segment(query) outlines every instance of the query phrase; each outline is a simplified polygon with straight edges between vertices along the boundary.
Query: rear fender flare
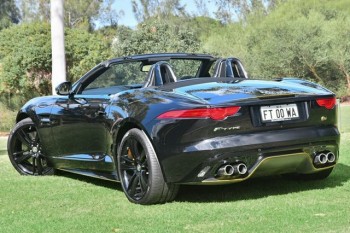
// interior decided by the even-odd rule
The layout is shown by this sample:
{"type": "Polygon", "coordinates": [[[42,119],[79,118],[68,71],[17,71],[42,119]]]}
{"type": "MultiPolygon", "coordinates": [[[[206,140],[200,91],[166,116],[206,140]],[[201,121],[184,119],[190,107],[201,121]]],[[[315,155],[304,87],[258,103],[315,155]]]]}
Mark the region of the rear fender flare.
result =
{"type": "MultiPolygon", "coordinates": [[[[139,122],[135,119],[129,117],[122,120],[121,121],[114,124],[111,130],[111,133],[113,142],[112,149],[112,154],[115,162],[116,161],[118,160],[116,158],[119,145],[123,137],[127,131],[133,128],[137,128],[143,131],[146,135],[150,141],[156,153],[156,155],[159,162],[158,155],[155,145],[154,145],[153,141],[145,127],[139,122]]],[[[159,163],[163,176],[164,176],[163,168],[161,163],[159,163]]]]}

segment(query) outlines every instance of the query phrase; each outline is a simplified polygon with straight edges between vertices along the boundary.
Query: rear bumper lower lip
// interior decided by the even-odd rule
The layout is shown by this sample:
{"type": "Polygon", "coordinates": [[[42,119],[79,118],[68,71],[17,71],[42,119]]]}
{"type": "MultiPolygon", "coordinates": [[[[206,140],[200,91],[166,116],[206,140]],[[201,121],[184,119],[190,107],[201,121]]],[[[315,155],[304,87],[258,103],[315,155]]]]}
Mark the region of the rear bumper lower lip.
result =
{"type": "Polygon", "coordinates": [[[331,168],[335,166],[335,164],[320,168],[314,168],[312,160],[308,153],[297,153],[295,154],[288,154],[277,156],[266,157],[262,159],[253,167],[249,171],[247,176],[238,178],[230,179],[223,180],[214,178],[209,178],[202,181],[199,183],[206,184],[227,184],[240,182],[256,176],[270,174],[279,174],[279,172],[271,171],[271,169],[276,168],[281,171],[284,167],[289,168],[295,168],[295,172],[302,173],[311,173],[331,168]]]}

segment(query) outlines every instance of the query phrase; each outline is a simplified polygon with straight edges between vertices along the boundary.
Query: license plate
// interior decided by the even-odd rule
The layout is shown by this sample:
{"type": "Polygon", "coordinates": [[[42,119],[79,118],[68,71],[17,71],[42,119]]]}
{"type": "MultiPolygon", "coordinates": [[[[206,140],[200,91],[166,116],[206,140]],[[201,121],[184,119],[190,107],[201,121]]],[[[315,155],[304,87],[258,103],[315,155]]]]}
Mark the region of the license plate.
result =
{"type": "Polygon", "coordinates": [[[280,105],[262,106],[260,109],[261,117],[263,122],[264,122],[286,121],[295,119],[299,119],[299,114],[298,109],[296,104],[283,104],[285,105],[280,105]]]}

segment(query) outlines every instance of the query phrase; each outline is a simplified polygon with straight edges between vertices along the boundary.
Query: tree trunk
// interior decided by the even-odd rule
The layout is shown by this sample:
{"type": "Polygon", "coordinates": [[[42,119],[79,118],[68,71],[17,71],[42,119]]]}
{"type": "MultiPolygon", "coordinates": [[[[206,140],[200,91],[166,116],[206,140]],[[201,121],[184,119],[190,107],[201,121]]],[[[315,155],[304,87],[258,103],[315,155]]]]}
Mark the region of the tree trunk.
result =
{"type": "Polygon", "coordinates": [[[346,74],[347,86],[347,94],[350,95],[350,76],[347,72],[346,74]]]}
{"type": "Polygon", "coordinates": [[[312,73],[317,80],[322,84],[324,83],[322,79],[317,73],[315,66],[311,65],[308,65],[309,68],[312,73]]]}
{"type": "Polygon", "coordinates": [[[345,63],[341,63],[340,65],[339,63],[339,67],[340,71],[344,73],[346,79],[347,87],[347,94],[350,95],[350,75],[347,70],[344,64],[345,63]]]}
{"type": "Polygon", "coordinates": [[[65,58],[64,35],[64,13],[63,4],[64,0],[51,0],[51,31],[52,53],[52,94],[54,95],[56,94],[55,89],[59,84],[66,81],[66,65],[65,58]]]}

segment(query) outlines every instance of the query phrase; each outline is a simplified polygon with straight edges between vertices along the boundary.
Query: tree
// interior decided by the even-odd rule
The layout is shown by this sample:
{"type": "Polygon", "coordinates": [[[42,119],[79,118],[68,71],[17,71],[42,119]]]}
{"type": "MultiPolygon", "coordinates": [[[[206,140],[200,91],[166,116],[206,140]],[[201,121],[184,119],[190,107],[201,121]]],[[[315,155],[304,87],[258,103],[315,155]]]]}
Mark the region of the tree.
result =
{"type": "Polygon", "coordinates": [[[66,26],[70,28],[82,27],[86,29],[91,29],[93,26],[92,22],[94,18],[98,16],[102,1],[98,0],[65,0],[64,8],[65,12],[65,16],[66,26]]]}
{"type": "Polygon", "coordinates": [[[209,17],[209,12],[206,4],[207,2],[208,1],[200,0],[195,0],[195,4],[197,11],[198,16],[209,17]]]}
{"type": "Polygon", "coordinates": [[[186,16],[187,14],[184,5],[180,5],[180,0],[142,0],[136,1],[138,0],[132,0],[132,8],[135,16],[138,22],[144,22],[144,21],[153,17],[157,17],[158,19],[162,19],[167,18],[173,16],[186,16]]]}
{"type": "Polygon", "coordinates": [[[219,20],[215,19],[205,16],[196,16],[198,17],[193,17],[188,19],[184,19],[182,23],[187,25],[187,27],[191,28],[194,32],[200,39],[204,43],[206,42],[208,37],[212,35],[217,35],[221,30],[224,26],[219,20]]]}
{"type": "Polygon", "coordinates": [[[113,51],[118,56],[123,56],[135,54],[148,53],[171,52],[196,52],[199,48],[199,40],[195,33],[195,31],[186,24],[174,21],[170,22],[165,20],[160,21],[156,19],[152,19],[140,24],[136,30],[129,30],[124,28],[118,29],[117,34],[118,34],[113,43],[113,51]]]}
{"type": "Polygon", "coordinates": [[[220,29],[214,30],[203,42],[203,50],[222,56],[237,56],[243,60],[251,77],[257,77],[269,79],[289,76],[310,79],[326,86],[341,96],[350,93],[350,55],[350,45],[348,39],[350,35],[350,17],[346,14],[350,7],[349,2],[345,0],[334,1],[322,0],[315,2],[297,0],[299,1],[269,1],[269,13],[263,16],[258,14],[248,14],[245,20],[227,23],[220,29]]]}
{"type": "Polygon", "coordinates": [[[347,15],[341,14],[337,19],[333,19],[328,25],[326,32],[327,36],[330,40],[329,47],[329,53],[327,54],[334,63],[344,77],[344,83],[346,84],[347,90],[345,94],[350,95],[350,40],[349,42],[350,34],[350,19],[347,15]]]}
{"type": "MultiPolygon", "coordinates": [[[[217,26],[211,29],[206,29],[210,32],[207,37],[200,37],[205,39],[202,42],[202,50],[209,53],[224,57],[231,57],[233,56],[238,57],[244,61],[249,57],[246,42],[246,30],[241,23],[231,23],[226,25],[220,24],[220,27],[217,26]]],[[[208,23],[205,25],[209,25],[208,23]]]]}
{"type": "MultiPolygon", "coordinates": [[[[65,27],[72,28],[83,28],[86,30],[93,30],[95,21],[99,21],[106,25],[116,25],[119,17],[123,14],[123,11],[115,12],[112,6],[115,0],[64,0],[65,23],[65,27]]],[[[18,0],[18,5],[21,9],[23,22],[33,22],[37,21],[46,22],[50,22],[50,0],[18,0]]]]}
{"type": "Polygon", "coordinates": [[[111,58],[112,56],[111,46],[108,36],[107,38],[103,35],[99,33],[94,33],[88,32],[83,29],[66,29],[66,44],[67,76],[70,81],[75,81],[87,72],[94,66],[103,61],[111,58]]]}
{"type": "Polygon", "coordinates": [[[0,32],[0,36],[3,40],[0,40],[0,56],[2,56],[2,71],[0,74],[0,82],[1,80],[0,92],[17,93],[24,97],[31,97],[32,93],[43,94],[47,94],[51,92],[51,60],[50,27],[48,24],[36,23],[31,24],[22,24],[18,26],[5,29],[0,32]],[[16,41],[12,39],[16,37],[16,41]]]}
{"type": "Polygon", "coordinates": [[[279,3],[287,1],[285,0],[216,0],[216,4],[218,8],[215,14],[217,18],[221,20],[222,22],[227,23],[235,21],[247,21],[248,17],[252,14],[265,14],[265,15],[278,5],[279,3]]]}
{"type": "Polygon", "coordinates": [[[311,74],[311,77],[320,83],[324,84],[325,78],[319,72],[318,68],[327,63],[327,46],[328,40],[325,36],[323,25],[327,23],[323,15],[312,10],[306,15],[297,15],[297,18],[292,20],[282,20],[281,15],[277,14],[272,15],[254,29],[248,38],[248,47],[250,48],[253,62],[258,70],[254,71],[264,77],[296,76],[301,77],[311,74]],[[262,31],[265,36],[262,37],[262,31]]]}
{"type": "MultiPolygon", "coordinates": [[[[4,57],[1,61],[0,82],[0,93],[15,94],[19,96],[25,100],[31,97],[39,95],[46,95],[51,93],[51,74],[52,76],[50,25],[46,23],[37,22],[28,24],[23,23],[18,26],[5,29],[0,32],[0,57],[4,57]]],[[[65,31],[66,35],[66,51],[67,79],[74,82],[90,69],[98,63],[111,57],[110,50],[110,44],[106,41],[102,35],[88,32],[82,29],[71,29],[67,28],[65,31]]]]}
{"type": "Polygon", "coordinates": [[[100,7],[99,13],[97,21],[102,25],[100,26],[111,27],[117,27],[119,18],[124,16],[124,12],[125,11],[121,10],[117,12],[113,7],[114,0],[104,0],[101,6],[100,7]]]}
{"type": "Polygon", "coordinates": [[[49,22],[50,20],[50,0],[18,0],[18,5],[20,9],[21,14],[22,22],[36,22],[34,21],[49,22]]]}
{"type": "Polygon", "coordinates": [[[348,91],[344,91],[343,85],[348,82],[347,74],[349,61],[348,52],[350,47],[347,38],[349,35],[347,28],[349,17],[340,8],[346,9],[342,3],[338,7],[330,6],[330,1],[322,1],[318,4],[312,4],[306,1],[298,1],[296,2],[289,2],[280,6],[260,22],[248,26],[246,40],[248,55],[246,60],[249,66],[249,70],[256,76],[271,77],[277,77],[290,76],[306,78],[310,79],[326,86],[340,95],[343,95],[350,90],[348,85],[348,91]]]}
{"type": "Polygon", "coordinates": [[[15,2],[15,0],[6,0],[0,2],[0,30],[1,30],[8,27],[12,24],[16,24],[19,23],[20,19],[20,15],[19,10],[16,5],[15,2]]]}

